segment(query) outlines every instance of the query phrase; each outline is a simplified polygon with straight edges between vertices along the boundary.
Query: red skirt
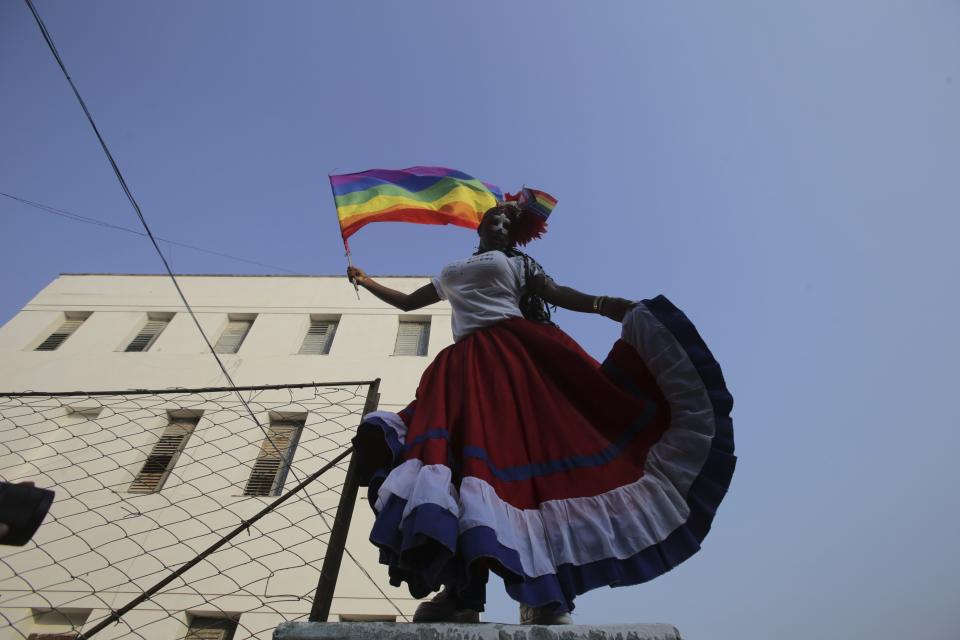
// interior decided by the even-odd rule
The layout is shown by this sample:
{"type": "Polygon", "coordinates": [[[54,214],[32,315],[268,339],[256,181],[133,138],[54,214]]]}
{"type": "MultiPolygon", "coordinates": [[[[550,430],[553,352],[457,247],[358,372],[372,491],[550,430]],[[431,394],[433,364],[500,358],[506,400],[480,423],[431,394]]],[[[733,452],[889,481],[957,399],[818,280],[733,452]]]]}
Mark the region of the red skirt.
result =
{"type": "Polygon", "coordinates": [[[473,607],[482,610],[489,570],[503,576],[509,595],[529,605],[572,611],[574,597],[592,588],[642,583],[674,567],[697,551],[731,479],[735,461],[730,412],[732,401],[716,362],[687,318],[663,297],[637,304],[624,321],[624,334],[601,365],[557,327],[514,318],[476,332],[443,350],[422,376],[415,401],[398,414],[377,411],[365,417],[356,441],[377,515],[371,539],[379,548],[394,585],[407,582],[413,597],[423,597],[445,585],[473,607]]]}

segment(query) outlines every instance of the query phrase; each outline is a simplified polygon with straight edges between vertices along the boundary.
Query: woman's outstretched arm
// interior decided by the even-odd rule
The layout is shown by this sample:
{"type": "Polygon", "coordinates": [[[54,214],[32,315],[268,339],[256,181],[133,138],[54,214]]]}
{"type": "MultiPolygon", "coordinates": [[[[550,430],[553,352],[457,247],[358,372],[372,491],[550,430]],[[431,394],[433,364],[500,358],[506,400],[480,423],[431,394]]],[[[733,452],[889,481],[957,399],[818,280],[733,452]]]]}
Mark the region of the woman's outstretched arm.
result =
{"type": "Polygon", "coordinates": [[[552,279],[541,275],[533,278],[531,289],[538,294],[548,303],[570,310],[589,313],[597,313],[618,322],[622,321],[627,311],[637,303],[622,298],[602,296],[594,296],[583,293],[569,287],[556,284],[552,279]]]}
{"type": "Polygon", "coordinates": [[[440,298],[433,284],[429,283],[413,292],[408,294],[386,287],[378,283],[368,276],[359,268],[351,266],[347,271],[348,278],[351,282],[363,287],[381,300],[404,311],[411,311],[439,302],[440,298]]]}

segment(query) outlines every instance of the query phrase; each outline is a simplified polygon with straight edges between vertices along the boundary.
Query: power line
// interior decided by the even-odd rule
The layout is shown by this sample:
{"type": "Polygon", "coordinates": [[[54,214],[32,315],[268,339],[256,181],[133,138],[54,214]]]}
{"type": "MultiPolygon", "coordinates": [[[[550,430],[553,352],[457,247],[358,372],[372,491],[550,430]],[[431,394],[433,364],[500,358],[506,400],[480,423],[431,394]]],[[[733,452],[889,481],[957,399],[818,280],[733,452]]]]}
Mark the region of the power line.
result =
{"type": "MultiPolygon", "coordinates": [[[[134,229],[61,209],[6,193],[0,191],[0,195],[31,207],[71,220],[105,228],[129,233],[143,237],[148,237],[146,233],[134,229]]],[[[296,275],[304,275],[304,274],[278,266],[211,250],[181,242],[157,236],[158,240],[177,246],[212,255],[272,269],[296,275]]]]}
{"type": "MultiPolygon", "coordinates": [[[[67,70],[45,25],[31,0],[25,0],[38,26],[45,41],[69,84],[89,123],[123,191],[134,210],[144,230],[154,247],[183,304],[229,385],[232,389],[237,387],[230,374],[204,331],[194,311],[187,300],[174,273],[161,249],[121,171],[98,128],[86,104],[67,70]]],[[[252,419],[264,433],[267,439],[289,466],[289,462],[272,441],[267,431],[261,424],[238,389],[236,394],[252,419]]]]}
{"type": "MultiPolygon", "coordinates": [[[[153,245],[184,306],[212,355],[217,363],[229,386],[235,389],[237,386],[201,325],[194,311],[187,300],[173,271],[164,255],[122,173],[99,130],[87,106],[67,70],[58,52],[46,27],[34,6],[32,0],[25,0],[34,17],[43,36],[70,86],[98,140],[102,150],[107,158],[121,187],[133,208],[147,236],[153,245]]],[[[234,391],[254,422],[263,432],[267,440],[296,476],[286,455],[281,452],[270,437],[269,433],[260,422],[239,390],[234,391]]]]}
{"type": "MultiPolygon", "coordinates": [[[[77,88],[67,70],[58,52],[46,27],[34,6],[32,0],[25,0],[47,44],[75,95],[107,158],[116,177],[162,262],[180,298],[212,355],[216,361],[230,387],[237,387],[230,374],[204,331],[195,313],[189,304],[170,266],[148,224],[137,201],[129,187],[77,88]]],[[[264,434],[266,439],[284,461],[296,480],[300,482],[288,456],[281,452],[239,391],[235,393],[251,418],[264,434]]],[[[373,580],[374,587],[399,611],[401,610],[373,580]]],[[[323,518],[323,511],[317,506],[309,492],[304,492],[314,508],[323,518]]],[[[359,566],[359,562],[348,553],[352,560],[359,566]]]]}

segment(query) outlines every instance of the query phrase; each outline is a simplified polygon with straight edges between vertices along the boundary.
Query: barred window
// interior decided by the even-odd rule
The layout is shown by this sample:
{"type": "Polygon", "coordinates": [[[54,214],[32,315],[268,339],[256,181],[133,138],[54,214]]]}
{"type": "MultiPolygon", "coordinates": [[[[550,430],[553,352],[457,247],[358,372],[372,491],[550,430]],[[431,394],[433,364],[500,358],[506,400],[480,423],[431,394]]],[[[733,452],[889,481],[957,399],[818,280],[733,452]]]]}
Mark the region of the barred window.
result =
{"type": "Polygon", "coordinates": [[[232,640],[238,625],[237,621],[224,618],[192,617],[188,630],[184,640],[232,640]]]}
{"type": "Polygon", "coordinates": [[[215,352],[222,354],[230,354],[237,353],[239,349],[246,337],[254,321],[255,317],[248,317],[230,316],[226,327],[215,345],[215,352]]]}
{"type": "Polygon", "coordinates": [[[159,336],[169,323],[172,318],[172,314],[148,314],[147,321],[137,334],[130,342],[124,350],[126,352],[145,352],[151,347],[159,336]]]}
{"type": "Polygon", "coordinates": [[[65,314],[65,318],[60,324],[58,328],[54,331],[33,350],[37,351],[52,351],[58,349],[80,326],[91,314],[89,313],[76,313],[72,312],[65,314]]]}
{"type": "Polygon", "coordinates": [[[429,320],[419,320],[415,321],[401,320],[398,325],[398,330],[395,345],[394,356],[403,355],[426,356],[428,347],[430,324],[429,320]]]}
{"type": "Polygon", "coordinates": [[[66,415],[78,421],[91,421],[97,419],[103,411],[104,407],[93,406],[93,407],[76,406],[66,405],[66,415]]]}
{"type": "Polygon", "coordinates": [[[298,439],[304,425],[304,419],[284,419],[271,422],[268,431],[268,435],[263,441],[244,491],[245,496],[269,496],[280,495],[298,439]]]}
{"type": "Polygon", "coordinates": [[[338,320],[329,320],[311,319],[309,328],[299,351],[300,354],[321,354],[325,355],[329,353],[338,324],[338,320]]]}
{"type": "Polygon", "coordinates": [[[191,417],[171,417],[170,421],[149,454],[140,471],[127,490],[132,493],[152,493],[160,490],[174,467],[179,456],[185,447],[188,440],[199,420],[199,416],[191,417]]]}

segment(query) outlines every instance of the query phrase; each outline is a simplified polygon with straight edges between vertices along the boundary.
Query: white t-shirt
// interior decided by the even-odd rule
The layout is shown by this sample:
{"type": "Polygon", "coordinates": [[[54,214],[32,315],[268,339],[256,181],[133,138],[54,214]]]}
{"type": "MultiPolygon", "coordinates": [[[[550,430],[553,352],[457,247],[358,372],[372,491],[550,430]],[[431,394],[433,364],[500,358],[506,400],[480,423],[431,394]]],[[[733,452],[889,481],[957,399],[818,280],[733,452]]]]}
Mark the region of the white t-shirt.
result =
{"type": "MultiPolygon", "coordinates": [[[[441,299],[448,300],[452,308],[452,325],[455,342],[479,329],[511,317],[523,317],[518,303],[524,291],[526,282],[524,260],[521,256],[510,257],[499,251],[489,251],[448,264],[442,270],[439,276],[431,280],[441,299]]],[[[542,272],[531,260],[531,277],[542,272]]]]}

